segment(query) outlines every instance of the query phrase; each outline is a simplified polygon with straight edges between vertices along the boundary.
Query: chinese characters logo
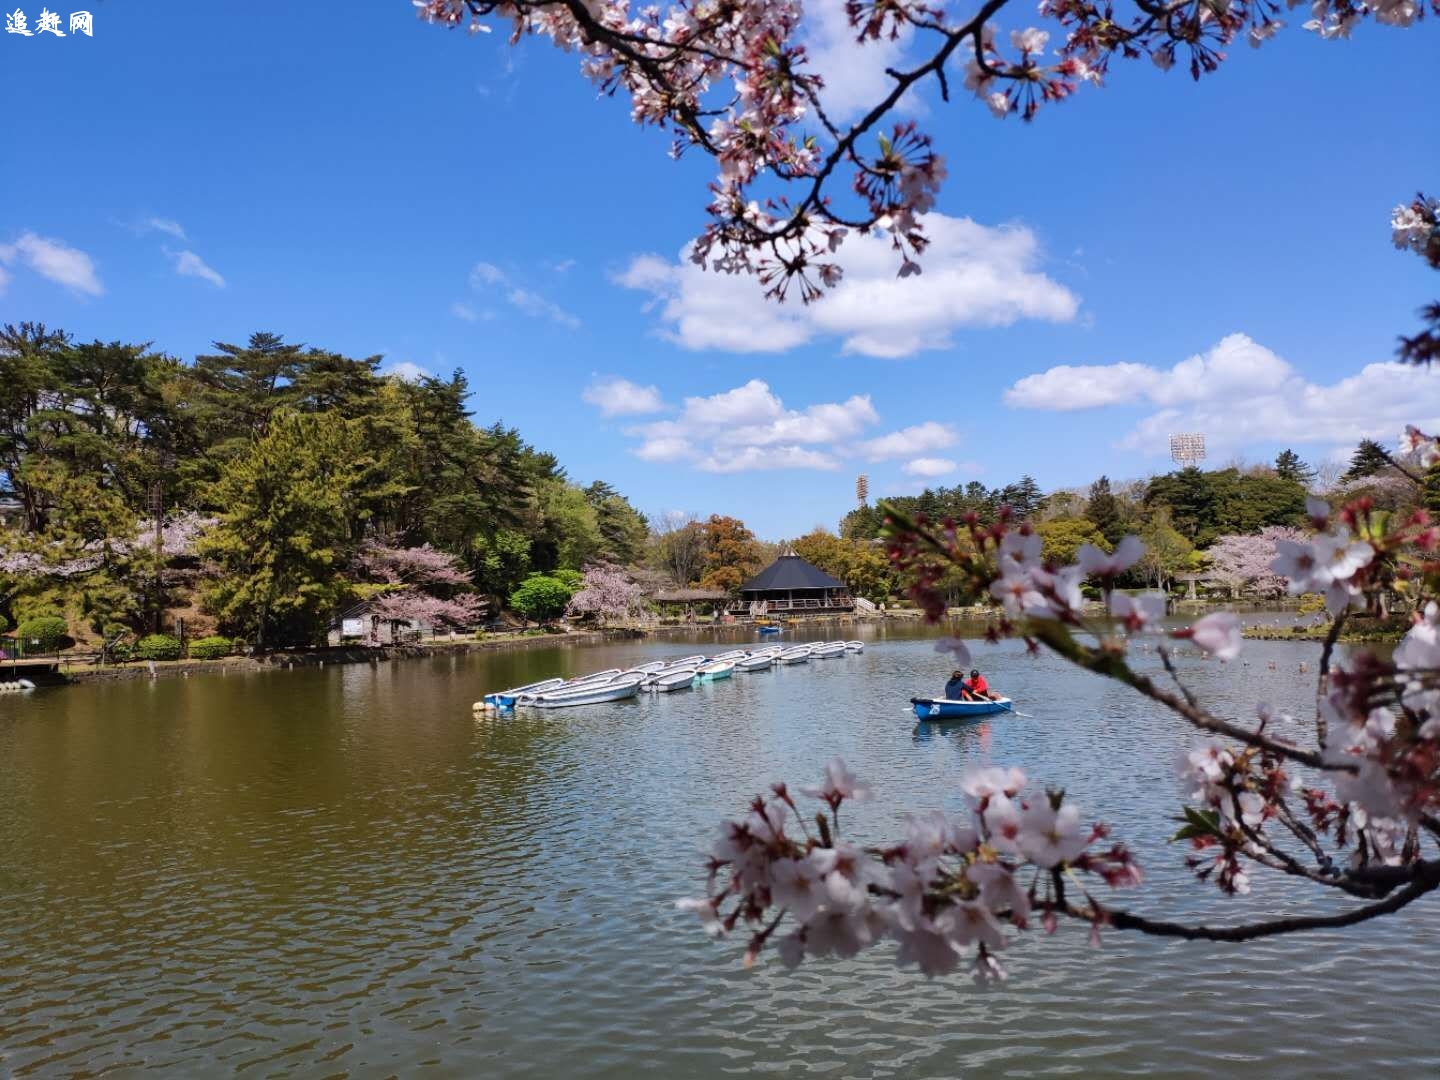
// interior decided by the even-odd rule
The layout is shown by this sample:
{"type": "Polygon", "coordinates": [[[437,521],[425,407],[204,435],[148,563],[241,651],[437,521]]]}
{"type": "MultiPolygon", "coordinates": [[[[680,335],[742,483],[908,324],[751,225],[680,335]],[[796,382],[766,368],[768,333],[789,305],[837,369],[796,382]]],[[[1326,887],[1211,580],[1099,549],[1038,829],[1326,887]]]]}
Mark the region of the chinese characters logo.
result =
{"type": "MultiPolygon", "coordinates": [[[[58,37],[68,36],[61,28],[61,15],[42,8],[35,30],[30,29],[27,17],[21,9],[17,8],[14,12],[5,15],[5,28],[7,33],[28,36],[42,35],[48,33],[58,37]]],[[[89,11],[71,13],[69,21],[69,31],[72,35],[77,33],[93,37],[93,18],[89,11]]]]}

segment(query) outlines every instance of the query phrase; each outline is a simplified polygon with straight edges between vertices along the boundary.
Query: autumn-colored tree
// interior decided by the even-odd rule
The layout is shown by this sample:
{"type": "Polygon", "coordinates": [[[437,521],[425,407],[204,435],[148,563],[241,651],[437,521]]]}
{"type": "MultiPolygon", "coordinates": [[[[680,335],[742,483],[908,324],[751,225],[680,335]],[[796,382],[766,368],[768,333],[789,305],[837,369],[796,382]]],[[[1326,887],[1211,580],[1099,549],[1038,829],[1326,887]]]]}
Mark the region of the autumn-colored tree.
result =
{"type": "Polygon", "coordinates": [[[762,553],[754,535],[738,518],[712,514],[702,525],[705,540],[704,569],[701,585],[708,588],[732,592],[761,569],[762,553]]]}

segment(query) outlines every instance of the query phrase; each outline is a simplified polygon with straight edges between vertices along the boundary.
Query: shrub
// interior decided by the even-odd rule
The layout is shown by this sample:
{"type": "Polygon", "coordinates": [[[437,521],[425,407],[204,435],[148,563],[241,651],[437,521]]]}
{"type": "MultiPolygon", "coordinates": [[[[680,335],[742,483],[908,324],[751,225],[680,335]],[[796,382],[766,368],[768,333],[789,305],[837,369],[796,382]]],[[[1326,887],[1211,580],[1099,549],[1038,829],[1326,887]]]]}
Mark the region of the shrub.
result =
{"type": "Polygon", "coordinates": [[[16,635],[26,652],[53,652],[70,647],[75,642],[68,636],[66,620],[58,616],[39,616],[22,621],[16,629],[16,635]]]}
{"type": "Polygon", "coordinates": [[[182,649],[180,641],[169,634],[151,634],[139,640],[133,653],[137,659],[149,661],[179,660],[182,654],[182,649]]]}
{"type": "Polygon", "coordinates": [[[219,659],[229,655],[232,650],[232,641],[224,636],[211,636],[198,639],[190,643],[188,651],[191,659],[208,660],[219,659]]]}

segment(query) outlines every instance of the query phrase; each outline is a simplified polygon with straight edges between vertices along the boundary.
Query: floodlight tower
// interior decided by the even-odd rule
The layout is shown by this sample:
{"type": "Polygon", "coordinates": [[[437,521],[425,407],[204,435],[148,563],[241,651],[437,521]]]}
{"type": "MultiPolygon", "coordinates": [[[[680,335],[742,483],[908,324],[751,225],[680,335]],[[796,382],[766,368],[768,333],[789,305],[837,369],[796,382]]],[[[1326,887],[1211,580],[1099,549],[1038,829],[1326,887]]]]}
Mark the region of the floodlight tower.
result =
{"type": "Polygon", "coordinates": [[[1184,433],[1180,434],[1172,434],[1169,439],[1170,453],[1173,461],[1183,468],[1197,467],[1206,457],[1205,437],[1203,433],[1184,433]]]}
{"type": "Polygon", "coordinates": [[[866,506],[868,502],[868,474],[861,474],[857,477],[856,484],[856,496],[860,506],[866,506]]]}

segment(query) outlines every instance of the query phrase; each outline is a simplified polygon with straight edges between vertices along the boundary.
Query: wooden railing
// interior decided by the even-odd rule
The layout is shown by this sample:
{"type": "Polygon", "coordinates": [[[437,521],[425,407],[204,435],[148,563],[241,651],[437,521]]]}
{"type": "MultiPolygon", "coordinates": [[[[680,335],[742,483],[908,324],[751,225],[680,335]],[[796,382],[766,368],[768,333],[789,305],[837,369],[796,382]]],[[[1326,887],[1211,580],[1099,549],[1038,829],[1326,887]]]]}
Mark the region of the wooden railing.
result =
{"type": "MultiPolygon", "coordinates": [[[[796,612],[853,611],[857,602],[851,597],[824,598],[811,598],[764,601],[763,614],[770,614],[796,612]]],[[[754,614],[757,604],[739,600],[730,606],[729,611],[733,614],[754,614]]]]}

